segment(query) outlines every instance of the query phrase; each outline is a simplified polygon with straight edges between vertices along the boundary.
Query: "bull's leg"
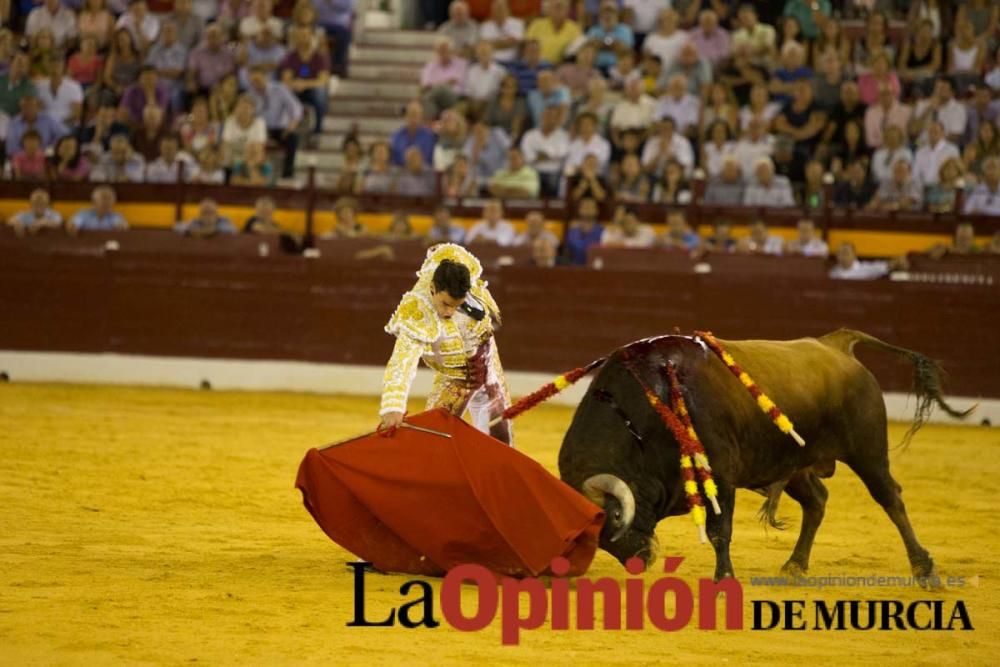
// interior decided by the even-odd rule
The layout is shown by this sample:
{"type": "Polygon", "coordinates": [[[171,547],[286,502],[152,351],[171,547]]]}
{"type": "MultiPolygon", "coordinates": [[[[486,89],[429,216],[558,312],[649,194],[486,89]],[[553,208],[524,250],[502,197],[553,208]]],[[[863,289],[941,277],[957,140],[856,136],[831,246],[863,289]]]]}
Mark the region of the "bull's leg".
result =
{"type": "Polygon", "coordinates": [[[897,528],[904,543],[914,576],[920,578],[934,576],[934,563],[929,553],[918,541],[909,520],[901,494],[901,487],[890,474],[887,455],[875,460],[860,457],[847,463],[861,479],[876,502],[881,505],[897,528]]]}
{"type": "Polygon", "coordinates": [[[816,533],[823,519],[828,492],[821,480],[810,469],[798,473],[791,478],[785,488],[786,492],[801,505],[803,515],[799,536],[790,558],[781,569],[783,573],[793,577],[805,574],[808,570],[810,554],[816,533]]]}
{"type": "Polygon", "coordinates": [[[716,515],[711,506],[707,507],[706,531],[716,555],[716,567],[714,577],[716,582],[726,577],[734,577],[734,572],[729,551],[732,533],[732,521],[735,504],[735,488],[727,482],[716,478],[716,483],[718,490],[717,498],[721,509],[721,515],[716,515]]]}

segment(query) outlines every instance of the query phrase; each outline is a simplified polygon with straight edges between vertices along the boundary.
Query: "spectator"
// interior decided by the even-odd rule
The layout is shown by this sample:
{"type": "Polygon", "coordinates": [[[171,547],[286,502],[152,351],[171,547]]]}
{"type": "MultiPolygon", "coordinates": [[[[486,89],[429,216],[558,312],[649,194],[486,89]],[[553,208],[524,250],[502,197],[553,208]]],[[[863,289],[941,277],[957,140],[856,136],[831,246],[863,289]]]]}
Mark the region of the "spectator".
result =
{"type": "Polygon", "coordinates": [[[895,72],[891,71],[891,62],[888,53],[884,51],[875,53],[871,57],[869,70],[858,77],[858,85],[860,100],[867,106],[873,105],[878,101],[880,90],[887,88],[891,90],[894,97],[898,99],[902,91],[901,84],[895,72]]]}
{"type": "MultiPolygon", "coordinates": [[[[725,120],[717,119],[710,124],[705,134],[705,141],[702,147],[701,165],[709,177],[717,176],[722,168],[723,160],[728,156],[733,156],[735,149],[735,145],[730,136],[730,126],[725,120]]],[[[737,167],[740,161],[736,161],[737,167]]]]}
{"type": "Polygon", "coordinates": [[[6,152],[7,156],[13,156],[21,146],[21,141],[24,134],[32,130],[38,134],[43,149],[47,149],[54,145],[57,140],[69,132],[67,128],[61,123],[48,114],[40,111],[40,103],[33,90],[20,98],[19,103],[20,113],[11,119],[7,128],[6,145],[6,152]]]}
{"type": "Polygon", "coordinates": [[[991,156],[1000,155],[1000,134],[993,122],[979,123],[976,136],[973,142],[966,145],[963,155],[963,160],[966,164],[968,171],[975,173],[981,172],[983,160],[991,156]]]}
{"type": "Polygon", "coordinates": [[[736,251],[738,242],[732,235],[732,227],[730,221],[721,218],[714,223],[713,235],[705,239],[704,246],[704,250],[719,253],[731,253],[736,251]]]}
{"type": "Polygon", "coordinates": [[[470,168],[469,159],[463,154],[458,154],[445,174],[443,188],[444,195],[451,198],[469,197],[479,195],[479,185],[470,168]]]}
{"type": "Polygon", "coordinates": [[[622,90],[628,82],[634,79],[643,80],[642,72],[636,66],[636,61],[635,52],[631,49],[620,44],[617,48],[616,62],[610,69],[606,70],[607,74],[607,80],[611,89],[617,91],[622,90]]]}
{"type": "Polygon", "coordinates": [[[335,223],[333,228],[325,234],[323,238],[359,238],[367,236],[367,230],[357,218],[358,202],[350,197],[342,197],[334,203],[335,223]]]}
{"type": "Polygon", "coordinates": [[[689,92],[687,77],[682,74],[677,74],[670,78],[665,94],[660,98],[654,117],[657,121],[669,117],[673,120],[676,129],[685,136],[694,138],[697,133],[701,110],[701,102],[699,98],[689,92]]]}
{"type": "Polygon", "coordinates": [[[717,121],[724,123],[728,131],[732,132],[736,131],[738,124],[739,109],[731,90],[725,85],[721,83],[713,83],[708,88],[708,95],[699,120],[697,139],[705,140],[708,129],[717,121]]]}
{"type": "Polygon", "coordinates": [[[740,163],[737,157],[733,155],[726,155],[722,161],[722,166],[718,174],[710,179],[705,192],[704,201],[705,205],[726,206],[741,206],[744,196],[744,187],[740,163]]]}
{"type": "Polygon", "coordinates": [[[36,234],[40,231],[50,229],[60,229],[63,224],[62,216],[50,207],[50,200],[48,192],[42,189],[35,189],[30,193],[28,209],[14,214],[7,220],[7,224],[12,227],[17,236],[32,235],[36,234]]]}
{"type": "Polygon", "coordinates": [[[441,112],[455,106],[462,95],[469,63],[463,58],[455,56],[452,43],[448,37],[438,37],[435,46],[435,55],[423,68],[420,81],[421,96],[428,119],[433,121],[437,119],[441,112]]]}
{"type": "Polygon", "coordinates": [[[494,197],[503,198],[527,198],[534,199],[539,196],[540,188],[540,181],[538,172],[526,164],[522,150],[516,146],[512,146],[507,153],[507,166],[495,172],[489,181],[489,191],[494,197]]]}
{"type": "Polygon", "coordinates": [[[527,122],[528,114],[527,107],[523,97],[519,96],[517,79],[512,75],[506,75],[500,85],[499,95],[487,104],[482,118],[489,126],[501,129],[510,137],[515,138],[519,137],[527,122]]]}
{"type": "Polygon", "coordinates": [[[250,14],[244,17],[239,21],[238,36],[242,42],[252,40],[265,30],[275,35],[281,35],[284,30],[284,25],[282,20],[273,15],[273,0],[253,0],[250,14]]]}
{"type": "Polygon", "coordinates": [[[82,44],[83,39],[90,37],[94,39],[97,46],[103,49],[107,46],[113,30],[115,21],[113,16],[107,9],[107,0],[84,0],[77,18],[77,31],[82,44]]]}
{"type": "Polygon", "coordinates": [[[824,57],[830,57],[840,65],[847,65],[850,61],[851,40],[846,37],[839,20],[829,18],[820,27],[820,34],[812,45],[812,64],[817,67],[824,57]]]}
{"type": "Polygon", "coordinates": [[[882,147],[883,133],[890,127],[896,127],[903,131],[908,127],[911,115],[911,108],[907,105],[900,103],[889,86],[879,86],[877,104],[868,107],[864,114],[865,139],[868,146],[874,149],[882,147]]]}
{"type": "Polygon", "coordinates": [[[771,101],[767,86],[763,83],[756,83],[750,89],[748,104],[742,107],[739,114],[740,126],[743,130],[749,129],[751,121],[756,118],[761,120],[763,124],[762,129],[766,131],[771,125],[773,121],[782,110],[782,105],[771,101]]]}
{"type": "Polygon", "coordinates": [[[942,51],[940,42],[935,38],[933,22],[926,19],[920,21],[915,31],[911,35],[909,39],[904,39],[897,64],[899,77],[908,89],[922,97],[929,92],[934,78],[942,67],[942,51]]]}
{"type": "Polygon", "coordinates": [[[395,182],[394,193],[405,196],[422,197],[432,197],[436,192],[436,179],[434,171],[425,165],[422,154],[419,148],[411,145],[406,151],[404,157],[404,168],[399,171],[395,182]]]}
{"type": "Polygon", "coordinates": [[[398,129],[390,136],[391,157],[392,165],[403,166],[405,150],[414,145],[420,149],[425,163],[432,163],[436,136],[424,123],[424,110],[420,101],[414,100],[407,105],[404,118],[404,125],[398,129]]]}
{"type": "Polygon", "coordinates": [[[382,236],[383,239],[394,242],[398,241],[417,240],[422,237],[414,231],[408,215],[404,212],[400,211],[396,211],[392,216],[388,229],[382,236]]]}
{"type": "Polygon", "coordinates": [[[780,54],[780,66],[774,71],[773,76],[769,83],[769,90],[778,104],[784,104],[790,100],[796,83],[804,81],[811,81],[813,77],[813,70],[806,65],[806,52],[804,47],[796,42],[790,42],[782,46],[780,54]]]}
{"type": "Polygon", "coordinates": [[[568,153],[570,142],[569,134],[560,126],[559,121],[561,114],[558,107],[548,107],[543,111],[541,125],[528,131],[521,140],[521,147],[527,165],[531,166],[539,175],[542,195],[555,197],[563,163],[568,153]]]}
{"type": "Polygon", "coordinates": [[[913,164],[913,175],[924,187],[937,184],[941,165],[948,159],[961,157],[958,148],[945,137],[944,125],[938,120],[931,120],[928,126],[927,133],[928,140],[927,144],[917,150],[913,164]]]}
{"type": "Polygon", "coordinates": [[[657,104],[654,99],[643,92],[643,82],[639,79],[633,79],[626,84],[624,97],[615,105],[609,121],[613,146],[622,147],[624,131],[634,130],[644,139],[652,126],[657,104]]]}
{"type": "Polygon", "coordinates": [[[165,126],[163,110],[155,105],[149,105],[143,110],[142,125],[134,132],[133,147],[140,156],[147,162],[156,158],[159,153],[160,141],[168,132],[168,128],[165,126]]]}
{"type": "MultiPolygon", "coordinates": [[[[303,28],[310,34],[313,47],[328,53],[328,43],[326,31],[319,26],[316,6],[313,2],[297,1],[293,9],[290,22],[285,32],[286,36],[286,46],[291,47],[291,33],[298,28],[303,28]]],[[[335,5],[340,0],[334,0],[335,5]]]]}
{"type": "Polygon", "coordinates": [[[656,241],[656,236],[652,226],[640,222],[635,211],[627,208],[620,223],[607,228],[602,235],[601,245],[606,246],[633,248],[652,248],[656,241]]]}
{"type": "Polygon", "coordinates": [[[757,160],[754,167],[754,177],[748,185],[744,193],[743,206],[786,207],[795,206],[791,185],[787,177],[775,174],[774,164],[770,158],[762,157],[757,160]]]}
{"type": "Polygon", "coordinates": [[[514,76],[517,82],[519,94],[526,95],[537,87],[537,75],[542,71],[551,67],[541,59],[541,49],[538,41],[529,39],[523,42],[519,59],[505,64],[509,73],[514,76]]]}
{"type": "Polygon", "coordinates": [[[256,199],[254,207],[254,214],[245,222],[242,232],[246,233],[266,235],[284,234],[285,231],[280,224],[274,218],[276,207],[274,200],[268,196],[264,196],[256,199]]]}
{"type": "Polygon", "coordinates": [[[814,40],[819,36],[820,28],[832,14],[832,8],[830,0],[789,0],[785,4],[784,15],[795,18],[801,28],[803,36],[809,40],[814,40]]]}
{"type": "Polygon", "coordinates": [[[817,108],[813,101],[813,88],[807,81],[801,81],[795,84],[792,100],[778,116],[775,120],[774,127],[776,132],[792,139],[795,143],[795,162],[798,168],[812,155],[816,148],[826,124],[827,118],[826,114],[817,108]]]}
{"type": "Polygon", "coordinates": [[[581,115],[588,113],[592,114],[601,134],[605,133],[614,103],[607,94],[608,89],[606,81],[602,78],[595,78],[590,81],[586,97],[574,104],[572,111],[573,124],[577,122],[581,115]]]}
{"type": "Polygon", "coordinates": [[[249,86],[250,71],[256,67],[263,68],[267,79],[273,79],[277,77],[280,66],[287,54],[287,50],[278,38],[280,34],[272,33],[269,27],[261,30],[243,47],[239,58],[241,66],[238,77],[241,86],[245,88],[249,86]]]}
{"type": "Polygon", "coordinates": [[[478,27],[475,21],[471,18],[468,3],[463,0],[454,0],[449,7],[449,20],[437,28],[440,34],[450,39],[459,56],[464,57],[470,57],[478,38],[478,27]]]}
{"type": "Polygon", "coordinates": [[[238,79],[235,73],[230,73],[225,75],[219,83],[211,92],[208,99],[210,118],[221,125],[234,111],[240,94],[238,79]]]}
{"type": "Polygon", "coordinates": [[[940,121],[950,141],[958,142],[965,133],[967,121],[967,111],[964,105],[955,99],[953,84],[948,78],[940,77],[936,81],[933,95],[918,102],[914,111],[918,128],[925,133],[930,120],[940,121]]]}
{"type": "Polygon", "coordinates": [[[139,77],[142,64],[141,54],[137,51],[131,34],[127,30],[117,29],[114,34],[111,48],[104,64],[104,70],[102,76],[103,87],[100,93],[102,103],[113,103],[119,100],[127,88],[135,83],[139,77]]]}
{"type": "Polygon", "coordinates": [[[719,25],[719,16],[713,9],[706,9],[699,12],[698,27],[689,32],[689,39],[704,59],[708,61],[709,65],[715,68],[731,56],[731,42],[729,33],[719,25]]]}
{"type": "Polygon", "coordinates": [[[557,250],[558,244],[551,241],[545,238],[539,238],[532,242],[531,246],[532,252],[531,265],[541,268],[551,268],[557,265],[557,250]]]}
{"type": "Polygon", "coordinates": [[[179,39],[177,25],[171,21],[164,21],[161,27],[158,41],[152,46],[146,61],[146,65],[154,70],[159,81],[163,83],[169,93],[170,103],[166,108],[177,109],[183,108],[184,74],[188,56],[188,49],[179,39]]]}
{"type": "Polygon", "coordinates": [[[370,157],[369,164],[360,182],[360,189],[361,193],[382,194],[393,192],[396,176],[396,170],[390,159],[390,150],[389,145],[382,141],[376,141],[369,149],[370,157]]]}
{"type": "Polygon", "coordinates": [[[545,16],[535,19],[530,25],[525,35],[526,41],[531,40],[540,45],[540,54],[542,59],[552,64],[557,64],[563,61],[569,48],[582,34],[580,27],[577,23],[569,18],[569,0],[550,0],[545,16]]]}
{"type": "Polygon", "coordinates": [[[303,108],[297,97],[281,82],[269,79],[266,66],[256,65],[251,70],[247,94],[254,104],[256,115],[263,120],[269,138],[281,144],[284,151],[281,176],[286,179],[294,176],[295,161],[299,140],[297,132],[303,119],[303,108]]]}
{"type": "Polygon", "coordinates": [[[754,167],[758,160],[764,157],[771,158],[774,153],[774,137],[766,132],[767,122],[761,117],[756,117],[749,121],[747,132],[736,143],[733,149],[733,153],[739,161],[744,178],[750,178],[754,171],[754,167]]]}
{"type": "Polygon", "coordinates": [[[222,234],[237,234],[237,229],[229,219],[220,215],[218,211],[218,205],[213,199],[205,198],[200,203],[197,217],[187,222],[178,222],[173,229],[182,235],[198,238],[207,238],[222,234]]]}
{"type": "Polygon", "coordinates": [[[816,160],[811,160],[805,164],[804,173],[804,181],[802,185],[798,202],[801,207],[807,209],[814,211],[822,207],[826,199],[824,183],[824,167],[822,163],[816,160]]]}
{"type": "Polygon", "coordinates": [[[126,88],[121,100],[121,108],[127,115],[128,120],[134,128],[142,124],[144,111],[148,106],[155,106],[164,110],[169,114],[171,107],[171,93],[169,84],[160,81],[155,68],[147,65],[142,67],[138,81],[126,88]]]}
{"type": "Polygon", "coordinates": [[[105,66],[105,59],[98,51],[98,44],[94,36],[88,35],[81,39],[79,50],[68,58],[67,70],[69,77],[76,81],[87,91],[101,82],[105,66]]]}
{"type": "Polygon", "coordinates": [[[264,119],[256,115],[256,108],[253,98],[245,94],[240,96],[233,114],[224,123],[222,133],[223,164],[228,168],[232,168],[236,162],[242,160],[245,146],[250,143],[266,144],[268,134],[264,119]]]}
{"type": "Polygon", "coordinates": [[[525,231],[517,236],[513,245],[519,246],[532,245],[538,241],[543,240],[551,243],[553,247],[558,247],[559,241],[556,235],[547,229],[544,217],[542,213],[538,211],[530,211],[525,218],[525,231]]]}
{"type": "Polygon", "coordinates": [[[465,237],[465,229],[460,225],[452,222],[449,210],[444,206],[440,205],[435,208],[432,219],[432,224],[428,234],[428,241],[432,244],[447,242],[458,244],[464,243],[465,237]]]}
{"type": "Polygon", "coordinates": [[[661,178],[655,187],[653,193],[654,203],[680,205],[688,205],[691,201],[691,192],[690,185],[686,178],[682,165],[675,160],[668,160],[665,167],[661,178]]]}
{"type": "Polygon", "coordinates": [[[129,32],[139,52],[143,54],[148,53],[150,47],[156,40],[159,33],[160,24],[156,17],[150,14],[145,0],[131,0],[127,11],[120,16],[116,24],[116,29],[123,29],[129,32]]]}
{"type": "Polygon", "coordinates": [[[601,245],[605,227],[598,221],[598,203],[590,198],[584,198],[578,203],[576,220],[572,223],[567,231],[564,246],[564,254],[568,263],[581,266],[586,264],[588,249],[592,246],[601,245]]]}
{"type": "Polygon", "coordinates": [[[817,233],[815,223],[810,219],[800,219],[797,224],[797,235],[786,244],[785,252],[794,255],[802,255],[808,257],[827,257],[829,253],[828,246],[817,233]]]}
{"type": "Polygon", "coordinates": [[[608,183],[600,173],[599,166],[599,161],[596,155],[591,153],[586,155],[576,175],[569,178],[571,198],[576,201],[583,199],[593,199],[598,202],[602,202],[608,199],[609,189],[608,183]]]}
{"type": "Polygon", "coordinates": [[[178,39],[189,52],[201,43],[205,25],[204,19],[192,11],[192,0],[174,0],[172,12],[166,15],[166,21],[174,23],[177,27],[178,39]]]}
{"type": "Polygon", "coordinates": [[[758,65],[768,66],[774,59],[776,55],[776,33],[774,28],[760,21],[756,9],[753,4],[747,2],[740,5],[738,10],[736,24],[739,26],[732,35],[732,46],[735,51],[741,45],[749,46],[749,55],[753,62],[758,65]]]}
{"type": "Polygon", "coordinates": [[[466,237],[466,245],[472,245],[478,243],[490,243],[502,246],[510,246],[514,244],[516,234],[513,225],[509,222],[503,219],[503,207],[499,200],[493,199],[486,202],[483,207],[483,220],[472,226],[466,237]]]}
{"type": "Polygon", "coordinates": [[[56,181],[75,182],[88,181],[91,167],[90,161],[81,154],[79,139],[73,135],[65,135],[56,144],[49,165],[49,178],[56,181]]]}
{"type": "Polygon", "coordinates": [[[483,186],[487,184],[494,173],[502,167],[506,158],[507,151],[511,144],[509,137],[500,128],[492,128],[480,120],[475,122],[463,148],[463,153],[469,160],[469,164],[478,185],[483,186]]]}
{"type": "Polygon", "coordinates": [[[859,280],[869,280],[883,278],[889,274],[893,267],[892,263],[885,261],[862,261],[858,259],[855,246],[850,242],[844,242],[839,245],[836,255],[836,263],[831,269],[829,273],[830,278],[836,279],[859,280]]]}
{"type": "Polygon", "coordinates": [[[974,214],[994,216],[1000,215],[1000,159],[994,156],[983,160],[983,179],[972,191],[965,200],[964,209],[965,214],[974,214]]]}
{"type": "Polygon", "coordinates": [[[893,165],[891,178],[881,183],[874,197],[869,204],[868,209],[884,211],[904,211],[919,210],[923,200],[923,189],[920,183],[912,177],[910,164],[905,159],[898,159],[893,165]]]}
{"type": "Polygon", "coordinates": [[[678,249],[688,251],[694,251],[700,246],[701,240],[697,233],[692,230],[681,210],[672,210],[667,213],[666,219],[667,229],[659,241],[660,245],[669,249],[678,249]]]}
{"type": "Polygon", "coordinates": [[[181,182],[182,177],[185,182],[190,179],[193,169],[194,160],[189,154],[180,150],[179,140],[175,135],[169,134],[162,137],[159,144],[159,154],[157,158],[147,163],[145,179],[146,183],[154,183],[175,184],[181,182]]]}
{"type": "Polygon", "coordinates": [[[524,22],[519,18],[511,16],[508,0],[493,0],[490,4],[490,12],[489,19],[480,24],[478,37],[481,43],[486,42],[491,46],[492,56],[496,61],[509,61],[515,59],[517,55],[517,47],[524,35],[524,22]]]}
{"type": "MultiPolygon", "coordinates": [[[[956,23],[956,31],[955,36],[948,46],[947,72],[960,90],[981,80],[982,73],[987,51],[987,41],[977,38],[974,27],[970,21],[959,19],[956,23]]],[[[991,40],[995,29],[990,31],[986,38],[991,40]]]]}
{"type": "Polygon", "coordinates": [[[240,186],[273,186],[275,179],[273,167],[266,157],[265,144],[260,142],[248,142],[244,147],[241,158],[234,161],[229,184],[240,186]]]}
{"type": "Polygon", "coordinates": [[[432,165],[435,170],[440,172],[448,169],[457,155],[461,153],[465,146],[468,130],[465,121],[456,110],[450,109],[442,113],[437,135],[437,140],[434,148],[432,165]]]}
{"type": "MultiPolygon", "coordinates": [[[[966,145],[977,141],[981,127],[993,124],[1000,115],[1000,104],[993,101],[990,88],[980,81],[975,89],[971,100],[967,101],[967,115],[966,132],[962,139],[961,143],[966,145]]],[[[990,130],[996,130],[992,126],[990,130]]]]}
{"type": "Polygon", "coordinates": [[[198,161],[191,175],[191,183],[207,185],[220,185],[225,184],[226,174],[221,165],[221,156],[220,151],[213,146],[206,146],[197,153],[198,161]]]}
{"type": "Polygon", "coordinates": [[[292,48],[280,65],[281,78],[284,84],[296,94],[302,103],[313,108],[315,115],[314,133],[319,134],[322,130],[322,124],[328,105],[329,60],[325,53],[314,46],[311,33],[305,28],[297,27],[291,31],[292,48]]]}
{"type": "Polygon", "coordinates": [[[128,223],[122,215],[114,210],[116,199],[115,191],[109,186],[102,185],[94,188],[91,198],[93,204],[91,208],[79,210],[69,221],[67,227],[69,233],[74,234],[80,230],[91,231],[102,231],[123,230],[128,228],[128,223]]]}
{"type": "Polygon", "coordinates": [[[994,93],[1000,90],[1000,47],[998,47],[994,55],[993,66],[986,74],[984,80],[987,85],[994,93]]]}
{"type": "Polygon", "coordinates": [[[341,147],[343,154],[343,163],[339,172],[335,189],[339,192],[357,192],[360,187],[360,181],[363,173],[367,166],[367,159],[357,138],[353,135],[348,135],[342,142],[341,147]]]}
{"type": "Polygon", "coordinates": [[[928,251],[928,255],[934,259],[940,259],[946,255],[958,255],[963,256],[981,253],[982,249],[975,241],[975,233],[973,225],[969,222],[962,222],[957,225],[950,245],[939,244],[934,246],[928,251]]]}
{"type": "Polygon", "coordinates": [[[938,183],[924,189],[924,197],[927,210],[934,213],[952,213],[955,209],[957,195],[961,183],[964,187],[964,169],[962,161],[957,156],[946,160],[940,165],[938,183]]]}
{"type": "Polygon", "coordinates": [[[327,0],[323,2],[316,2],[314,6],[317,12],[317,23],[333,41],[331,52],[331,62],[332,72],[339,76],[346,77],[348,73],[349,52],[352,35],[352,28],[356,6],[356,0],[327,0]]]}
{"type": "Polygon", "coordinates": [[[596,55],[597,51],[592,45],[585,43],[576,53],[573,62],[564,64],[559,67],[557,72],[558,80],[569,89],[573,101],[581,100],[587,93],[590,81],[602,77],[601,72],[595,68],[596,55]]]}
{"type": "Polygon", "coordinates": [[[597,23],[590,28],[586,36],[589,43],[597,49],[596,66],[603,71],[607,71],[614,67],[617,61],[618,46],[623,46],[630,50],[634,47],[634,34],[629,26],[620,22],[618,6],[615,0],[601,0],[597,23]]]}
{"type": "Polygon", "coordinates": [[[620,169],[612,181],[613,187],[613,197],[616,201],[639,203],[649,201],[651,190],[650,183],[647,176],[643,171],[638,155],[631,153],[625,155],[622,160],[620,169]]]}
{"type": "Polygon", "coordinates": [[[24,29],[26,37],[31,38],[43,30],[49,30],[54,38],[56,48],[62,49],[69,45],[75,38],[77,34],[76,16],[72,10],[65,6],[58,0],[44,0],[41,4],[30,11],[24,29]]]}
{"type": "Polygon", "coordinates": [[[115,183],[124,182],[138,183],[143,181],[145,173],[145,162],[142,156],[135,153],[127,136],[123,134],[116,134],[111,136],[109,150],[99,160],[90,175],[90,181],[115,183]]]}
{"type": "Polygon", "coordinates": [[[220,124],[212,121],[210,117],[208,100],[203,97],[194,99],[190,113],[185,117],[178,119],[178,131],[183,149],[196,156],[206,147],[215,147],[221,142],[221,129],[220,124]]]}
{"type": "MultiPolygon", "coordinates": [[[[227,75],[234,74],[236,67],[235,56],[226,44],[222,27],[216,23],[211,23],[204,30],[204,41],[190,51],[187,64],[186,89],[190,95],[210,93],[227,75]]],[[[303,63],[295,61],[291,68],[303,63]]]]}
{"type": "Polygon", "coordinates": [[[50,75],[48,79],[35,82],[37,95],[44,111],[61,123],[68,126],[76,126],[81,119],[83,96],[83,90],[79,83],[65,76],[65,63],[61,56],[50,59],[49,64],[50,75]]]}
{"type": "MultiPolygon", "coordinates": [[[[506,70],[494,60],[493,48],[488,41],[483,40],[476,44],[475,53],[475,61],[468,67],[462,88],[467,98],[471,113],[479,116],[485,109],[488,102],[496,97],[500,90],[501,84],[506,76],[506,70]]],[[[496,0],[503,3],[505,0],[496,0]]]]}
{"type": "Polygon", "coordinates": [[[560,110],[559,124],[564,125],[568,117],[571,96],[568,88],[560,84],[554,72],[550,70],[539,72],[536,89],[529,92],[527,96],[527,104],[531,117],[532,125],[537,127],[541,124],[543,111],[547,107],[554,106],[560,110]]]}
{"type": "Polygon", "coordinates": [[[706,87],[712,82],[713,78],[712,68],[700,55],[697,48],[688,40],[681,48],[677,59],[672,67],[664,69],[664,78],[668,81],[677,74],[682,74],[686,76],[687,91],[691,94],[699,97],[703,95],[706,87]]]}
{"type": "Polygon", "coordinates": [[[18,180],[43,180],[46,175],[46,162],[44,152],[41,148],[41,138],[35,130],[29,130],[23,134],[21,142],[21,150],[12,155],[11,164],[14,178],[18,180]]]}
{"type": "Polygon", "coordinates": [[[814,95],[815,102],[820,109],[829,114],[836,109],[840,101],[844,83],[848,80],[845,75],[842,63],[833,52],[827,52],[819,61],[817,68],[817,75],[813,81],[814,95]]]}
{"type": "Polygon", "coordinates": [[[664,72],[673,68],[679,57],[681,49],[688,41],[687,33],[678,29],[678,14],[673,8],[664,8],[659,12],[657,32],[647,35],[642,47],[644,51],[658,57],[664,72]]]}
{"type": "Polygon", "coordinates": [[[784,248],[784,242],[780,236],[769,234],[766,222],[758,219],[751,224],[749,235],[737,241],[736,251],[741,253],[779,256],[783,254],[784,248]]]}
{"type": "Polygon", "coordinates": [[[586,155],[592,154],[598,159],[598,170],[603,172],[607,167],[611,154],[611,147],[609,142],[597,133],[597,119],[592,113],[581,113],[576,120],[576,136],[570,143],[564,168],[564,173],[568,176],[574,175],[582,164],[586,155]]]}
{"type": "Polygon", "coordinates": [[[5,75],[0,76],[0,113],[13,117],[19,112],[21,99],[24,97],[36,95],[36,89],[28,75],[29,64],[28,57],[24,52],[18,51],[11,58],[9,68],[5,75]]]}
{"type": "Polygon", "coordinates": [[[912,165],[914,158],[912,151],[904,144],[904,135],[902,127],[895,125],[888,125],[882,133],[882,147],[875,151],[871,164],[871,172],[876,183],[881,183],[890,178],[892,171],[892,165],[898,160],[904,160],[912,165]]]}
{"type": "Polygon", "coordinates": [[[875,185],[868,179],[865,165],[859,160],[848,163],[842,174],[841,180],[837,183],[834,194],[834,202],[840,206],[862,209],[867,207],[875,192],[875,185]]]}

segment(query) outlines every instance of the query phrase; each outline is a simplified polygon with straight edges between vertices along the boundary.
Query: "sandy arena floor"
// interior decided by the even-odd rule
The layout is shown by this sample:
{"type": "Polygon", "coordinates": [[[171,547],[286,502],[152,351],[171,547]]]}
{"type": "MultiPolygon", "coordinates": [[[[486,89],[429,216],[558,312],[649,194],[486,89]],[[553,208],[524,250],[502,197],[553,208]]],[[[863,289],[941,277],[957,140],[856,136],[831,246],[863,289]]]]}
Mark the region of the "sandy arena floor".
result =
{"type": "MultiPolygon", "coordinates": [[[[964,599],[976,629],[972,632],[702,632],[527,631],[518,647],[500,647],[499,624],[476,634],[449,629],[347,628],[353,605],[352,578],[344,563],[353,558],[328,540],[309,517],[292,482],[305,449],[361,432],[375,425],[375,400],[324,396],[10,384],[0,389],[0,664],[206,663],[285,664],[557,663],[702,664],[994,664],[1000,649],[1000,538],[995,514],[1000,483],[1000,431],[982,428],[926,427],[906,452],[893,454],[893,465],[919,538],[934,556],[941,574],[967,577],[967,587],[930,593],[918,589],[796,588],[749,586],[749,577],[776,575],[797,537],[799,507],[787,497],[780,514],[792,520],[789,532],[765,531],[755,521],[758,497],[740,492],[732,557],[749,599],[964,599]]],[[[816,540],[810,575],[909,575],[909,570],[899,535],[853,474],[842,465],[832,480],[825,522],[816,540]]],[[[565,408],[543,407],[518,420],[520,448],[554,472],[560,439],[573,413],[565,408]]],[[[660,552],[687,557],[680,573],[691,583],[712,572],[713,551],[699,542],[687,516],[660,524],[660,552]]],[[[373,617],[399,603],[398,586],[411,577],[371,576],[367,601],[373,617]]],[[[626,572],[606,554],[599,553],[589,575],[624,578],[626,572]]],[[[903,431],[896,425],[890,435],[896,442],[903,431]]]]}

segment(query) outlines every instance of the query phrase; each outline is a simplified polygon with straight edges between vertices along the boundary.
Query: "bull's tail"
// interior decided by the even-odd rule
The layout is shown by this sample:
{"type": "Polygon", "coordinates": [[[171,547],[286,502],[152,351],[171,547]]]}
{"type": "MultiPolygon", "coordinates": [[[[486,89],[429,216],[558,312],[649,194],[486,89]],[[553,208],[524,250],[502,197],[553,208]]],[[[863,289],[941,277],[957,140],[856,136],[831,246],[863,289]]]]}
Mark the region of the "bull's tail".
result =
{"type": "Polygon", "coordinates": [[[788,526],[784,520],[777,518],[776,514],[781,496],[787,482],[778,482],[765,487],[752,490],[766,497],[763,503],[757,514],[757,518],[766,529],[769,526],[779,530],[783,530],[788,526]]]}
{"type": "Polygon", "coordinates": [[[901,446],[905,447],[930,416],[935,404],[952,417],[963,419],[975,410],[976,404],[964,411],[955,410],[945,401],[942,390],[942,383],[945,373],[939,363],[918,352],[895,346],[859,331],[848,329],[841,329],[818,339],[824,344],[852,355],[854,346],[861,343],[904,357],[914,366],[913,387],[917,401],[913,422],[903,438],[901,446]]]}

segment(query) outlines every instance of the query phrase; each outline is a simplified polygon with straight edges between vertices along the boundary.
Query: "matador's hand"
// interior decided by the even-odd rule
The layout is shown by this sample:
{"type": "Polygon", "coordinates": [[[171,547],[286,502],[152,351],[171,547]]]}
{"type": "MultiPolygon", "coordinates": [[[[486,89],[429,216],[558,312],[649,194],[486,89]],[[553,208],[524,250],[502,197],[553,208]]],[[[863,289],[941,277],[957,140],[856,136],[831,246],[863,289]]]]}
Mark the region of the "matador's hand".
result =
{"type": "Polygon", "coordinates": [[[465,381],[470,388],[477,388],[485,384],[488,370],[488,353],[489,341],[480,345],[473,356],[469,357],[465,366],[466,377],[465,381]]]}
{"type": "Polygon", "coordinates": [[[400,412],[389,412],[381,416],[381,421],[377,430],[379,433],[383,433],[390,435],[403,423],[404,413],[400,412]]]}

